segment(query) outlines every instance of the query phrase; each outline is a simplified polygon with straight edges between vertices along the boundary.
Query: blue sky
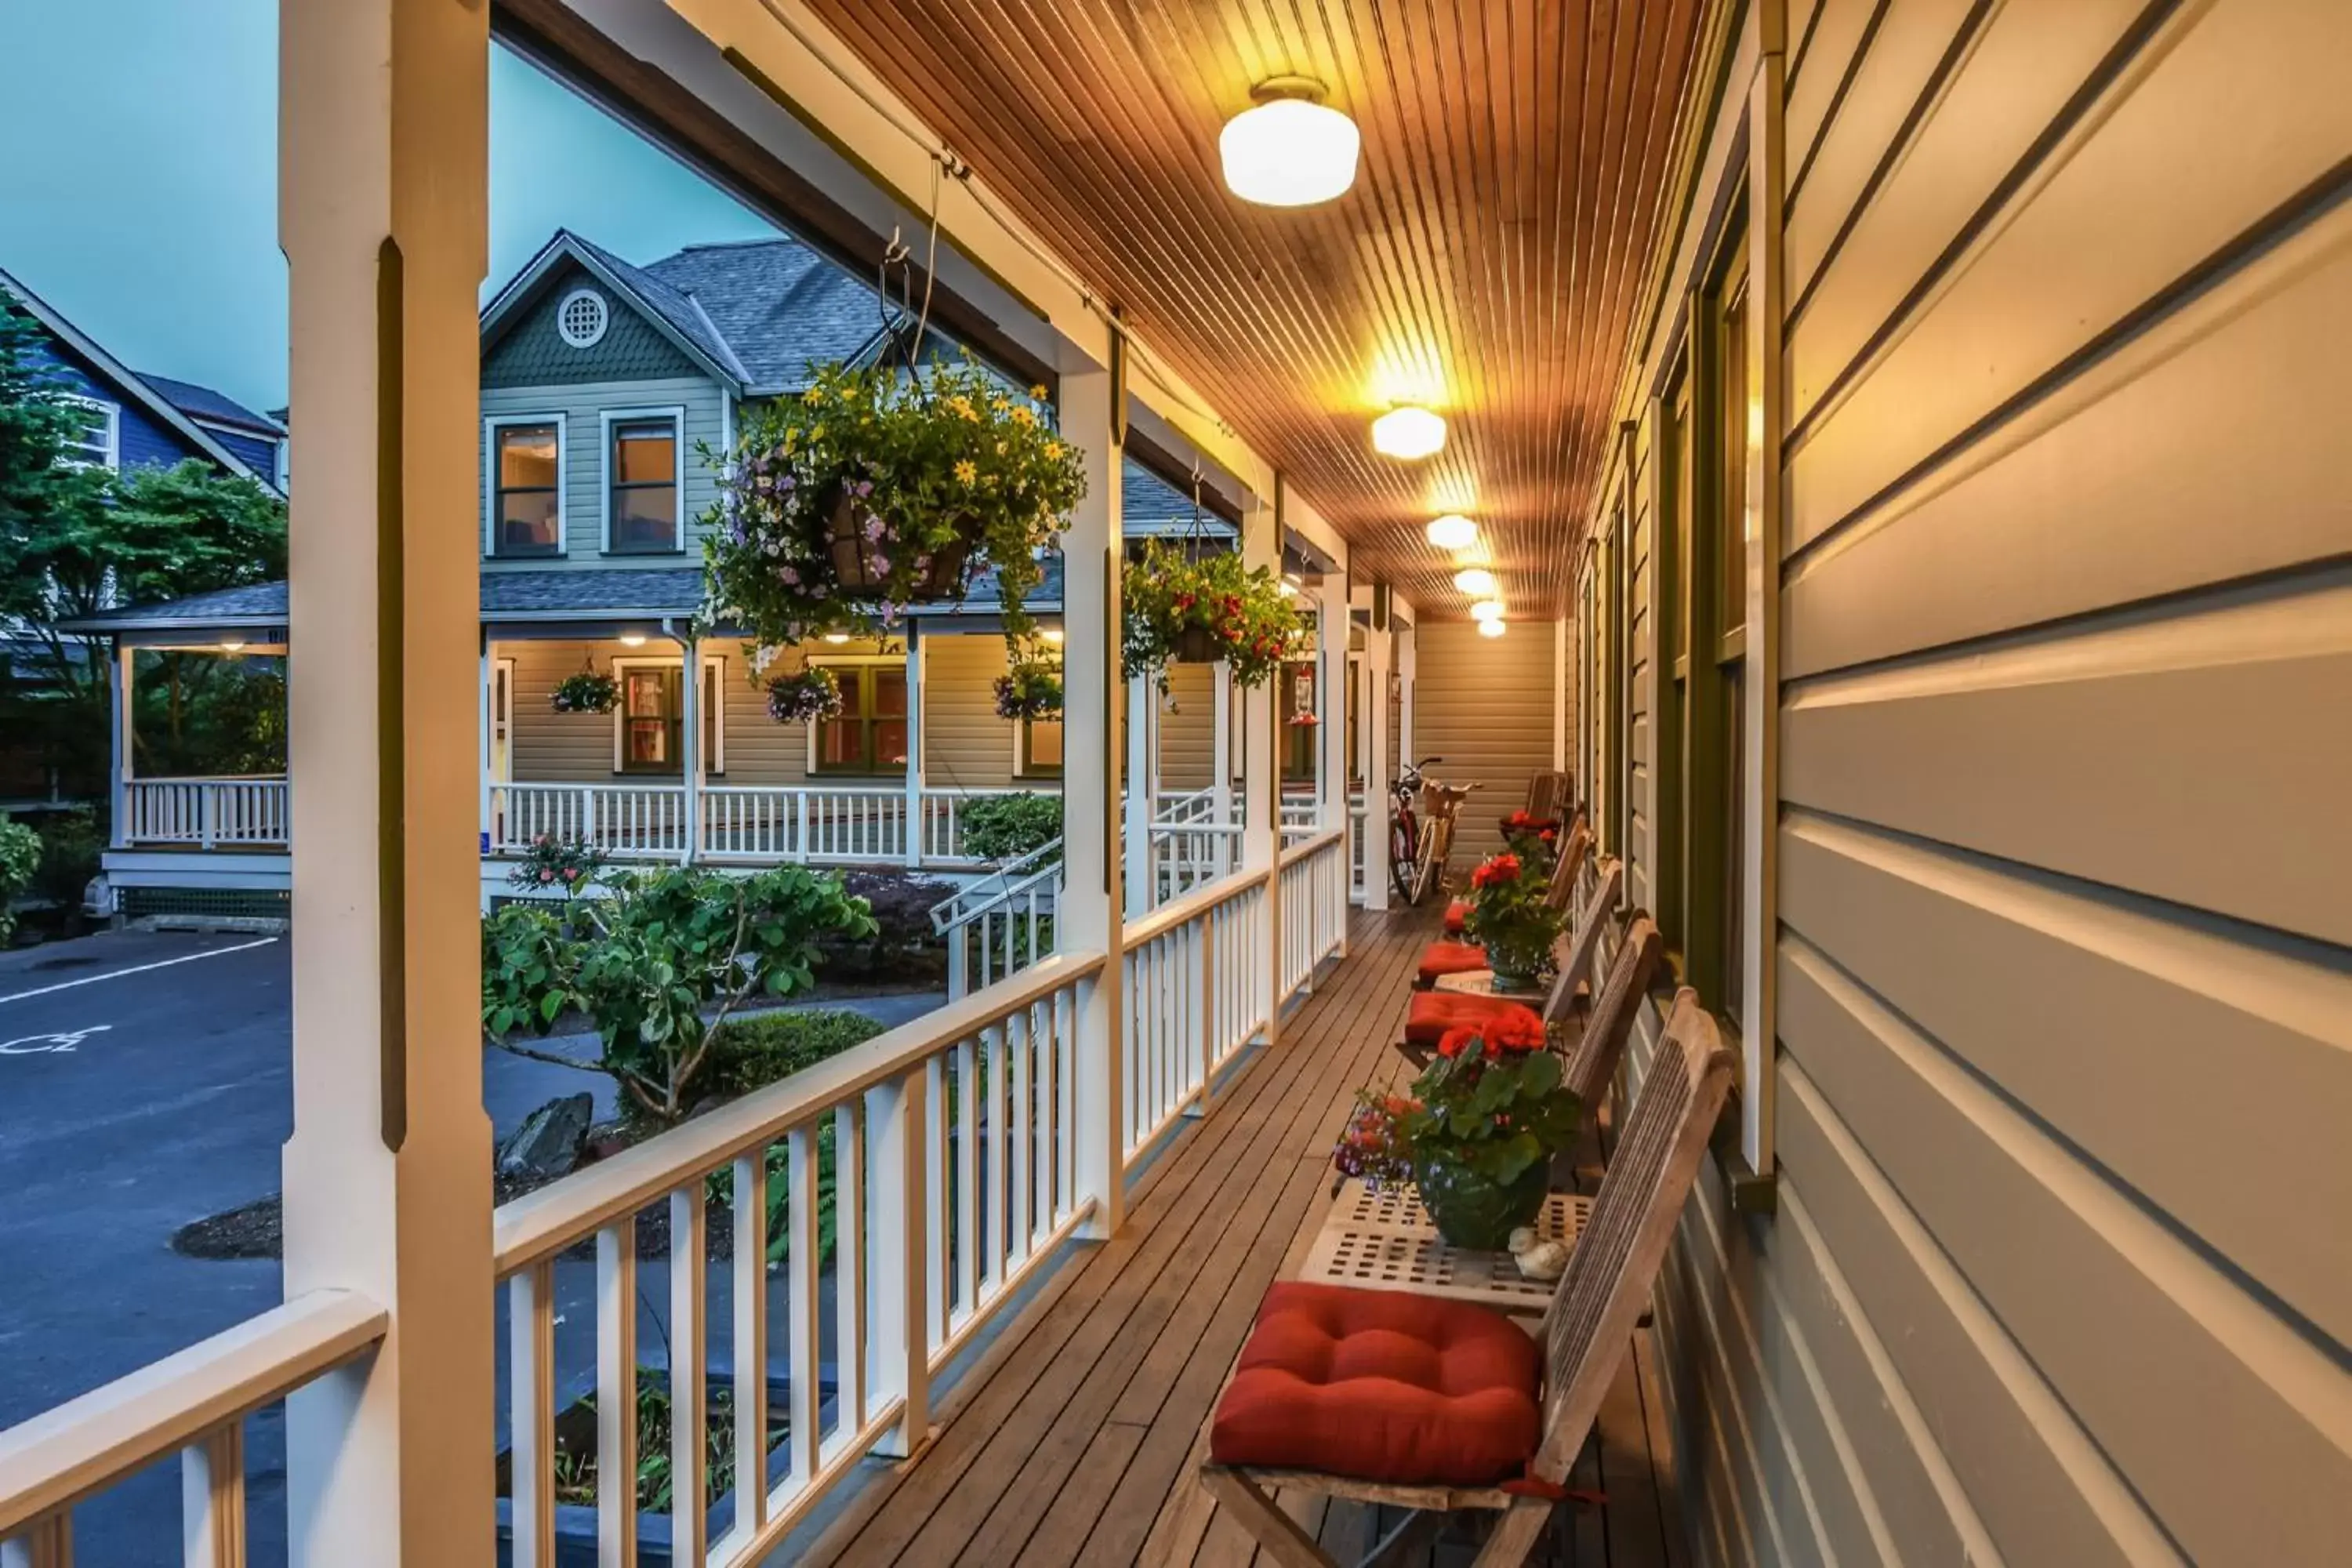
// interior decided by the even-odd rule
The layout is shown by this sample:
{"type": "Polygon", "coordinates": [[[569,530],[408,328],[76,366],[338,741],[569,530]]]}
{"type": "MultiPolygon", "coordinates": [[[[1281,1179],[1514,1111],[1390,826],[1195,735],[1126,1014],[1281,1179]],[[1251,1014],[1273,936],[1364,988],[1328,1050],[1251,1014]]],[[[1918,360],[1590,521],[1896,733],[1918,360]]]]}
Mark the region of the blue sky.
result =
{"type": "MultiPolygon", "coordinates": [[[[287,342],[285,268],[276,240],[276,0],[0,0],[0,32],[9,56],[0,103],[0,265],[132,367],[212,385],[258,409],[285,403],[287,342]]],[[[688,243],[752,237],[773,230],[723,194],[514,56],[494,49],[491,73],[490,271],[487,288],[505,279],[559,226],[570,226],[628,258],[647,261],[688,243]]]]}

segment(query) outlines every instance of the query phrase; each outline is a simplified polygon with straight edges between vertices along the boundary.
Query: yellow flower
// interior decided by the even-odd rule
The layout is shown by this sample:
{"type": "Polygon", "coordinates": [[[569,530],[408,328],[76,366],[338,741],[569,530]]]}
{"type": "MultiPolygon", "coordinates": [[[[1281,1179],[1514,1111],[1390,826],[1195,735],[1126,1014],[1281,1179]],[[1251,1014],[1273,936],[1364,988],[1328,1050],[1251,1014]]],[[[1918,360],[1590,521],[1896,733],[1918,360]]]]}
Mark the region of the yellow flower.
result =
{"type": "Polygon", "coordinates": [[[1003,396],[998,396],[991,399],[991,408],[995,412],[1001,414],[1005,413],[1011,406],[1010,400],[1003,396]]]}
{"type": "Polygon", "coordinates": [[[805,390],[804,400],[810,404],[823,403],[825,395],[824,389],[821,385],[813,385],[805,390]]]}
{"type": "Polygon", "coordinates": [[[994,445],[994,449],[997,455],[1003,456],[1007,451],[1007,443],[1000,439],[994,445]]]}
{"type": "Polygon", "coordinates": [[[1013,410],[1013,416],[1017,422],[1025,426],[1032,426],[1035,424],[1035,414],[1026,406],[1013,410]]]}
{"type": "Polygon", "coordinates": [[[1050,459],[1058,460],[1064,457],[1066,448],[1058,440],[1049,440],[1045,446],[1045,453],[1050,459]]]}
{"type": "Polygon", "coordinates": [[[977,469],[974,464],[968,459],[957,461],[953,470],[959,480],[968,485],[973,484],[977,477],[977,469]]]}
{"type": "Polygon", "coordinates": [[[1041,402],[1045,400],[1048,395],[1047,388],[1042,383],[1032,386],[1030,393],[1031,398],[1041,402]]]}
{"type": "Polygon", "coordinates": [[[824,424],[820,423],[811,427],[810,437],[813,441],[823,439],[825,432],[825,427],[824,424]]]}

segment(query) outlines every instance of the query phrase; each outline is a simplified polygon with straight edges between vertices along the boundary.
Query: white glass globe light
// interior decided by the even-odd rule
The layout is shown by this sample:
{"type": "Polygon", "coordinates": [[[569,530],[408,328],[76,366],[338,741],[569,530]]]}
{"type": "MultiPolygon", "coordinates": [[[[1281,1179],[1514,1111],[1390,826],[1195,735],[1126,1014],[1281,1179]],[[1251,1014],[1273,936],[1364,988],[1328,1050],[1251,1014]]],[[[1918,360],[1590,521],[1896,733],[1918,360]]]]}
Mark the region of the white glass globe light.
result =
{"type": "Polygon", "coordinates": [[[1426,535],[1430,543],[1440,550],[1455,551],[1468,549],[1475,543],[1478,536],[1477,525],[1471,520],[1459,514],[1449,513],[1433,520],[1426,526],[1426,535]]]}
{"type": "Polygon", "coordinates": [[[1479,634],[1483,637],[1492,638],[1499,638],[1506,634],[1506,623],[1500,618],[1481,620],[1477,623],[1479,634]]]}
{"type": "Polygon", "coordinates": [[[1498,584],[1492,573],[1481,568],[1471,568],[1456,573],[1453,580],[1454,587],[1464,594],[1481,598],[1494,595],[1498,584]]]}
{"type": "Polygon", "coordinates": [[[1383,455],[1401,459],[1415,459],[1429,457],[1444,447],[1447,427],[1443,417],[1428,408],[1416,405],[1401,405],[1381,416],[1370,426],[1373,449],[1383,455]]]}
{"type": "Polygon", "coordinates": [[[1504,616],[1504,605],[1497,599],[1486,599],[1474,604],[1471,607],[1472,617],[1478,622],[1500,621],[1504,616]]]}
{"type": "Polygon", "coordinates": [[[1234,195],[1258,205],[1288,207],[1310,205],[1335,199],[1350,188],[1356,176],[1360,149],[1360,132],[1348,115],[1323,103],[1321,84],[1302,79],[1276,79],[1252,90],[1256,102],[1227,121],[1219,136],[1223,179],[1234,195]]]}

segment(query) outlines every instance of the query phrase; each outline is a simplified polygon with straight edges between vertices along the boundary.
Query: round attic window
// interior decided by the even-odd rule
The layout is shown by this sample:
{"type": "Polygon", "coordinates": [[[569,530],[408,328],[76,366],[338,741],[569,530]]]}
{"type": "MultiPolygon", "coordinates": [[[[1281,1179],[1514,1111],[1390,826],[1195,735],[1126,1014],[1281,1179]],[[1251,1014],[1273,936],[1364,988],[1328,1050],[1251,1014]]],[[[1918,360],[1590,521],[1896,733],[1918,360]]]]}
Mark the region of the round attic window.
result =
{"type": "Polygon", "coordinates": [[[562,339],[572,347],[583,350],[594,346],[604,334],[608,322],[608,308],[604,297],[593,289],[580,289],[565,297],[558,310],[558,327],[562,339]]]}

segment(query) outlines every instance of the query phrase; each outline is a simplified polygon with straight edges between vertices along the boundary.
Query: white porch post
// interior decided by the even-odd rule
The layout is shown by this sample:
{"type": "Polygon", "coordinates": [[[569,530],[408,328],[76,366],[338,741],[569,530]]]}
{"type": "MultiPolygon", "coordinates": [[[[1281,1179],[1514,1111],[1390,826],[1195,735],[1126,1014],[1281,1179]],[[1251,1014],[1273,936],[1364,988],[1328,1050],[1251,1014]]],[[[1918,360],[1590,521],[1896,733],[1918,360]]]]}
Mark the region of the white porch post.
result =
{"type": "Polygon", "coordinates": [[[1569,732],[1570,660],[1570,618],[1565,612],[1553,622],[1554,639],[1552,675],[1552,767],[1555,772],[1565,772],[1569,765],[1570,738],[1569,732]]]}
{"type": "Polygon", "coordinates": [[[682,824],[680,864],[691,866],[699,858],[701,837],[701,790],[705,763],[702,742],[702,675],[698,639],[691,633],[672,635],[679,647],[682,659],[680,698],[682,738],[680,746],[682,824]]]}
{"type": "Polygon", "coordinates": [[[110,747],[110,840],[112,847],[124,847],[131,842],[129,817],[130,787],[133,766],[132,728],[133,649],[117,639],[110,663],[111,706],[110,747]]]}
{"type": "Polygon", "coordinates": [[[397,1568],[482,1561],[492,1537],[493,1333],[488,1123],[482,1108],[478,1017],[478,726],[454,699],[478,670],[478,294],[486,268],[488,7],[429,0],[284,0],[280,16],[279,241],[290,265],[290,397],[301,408],[307,461],[291,510],[289,716],[293,867],[293,1133],[283,1152],[285,1293],[347,1289],[388,1310],[389,1334],[376,1353],[296,1392],[287,1402],[289,1556],[297,1568],[397,1568]]]}
{"type": "MultiPolygon", "coordinates": [[[[1245,824],[1243,836],[1243,868],[1265,876],[1267,1010],[1265,1040],[1269,1050],[1278,1042],[1284,945],[1280,891],[1280,811],[1279,710],[1274,684],[1283,678],[1279,669],[1273,679],[1244,692],[1243,766],[1245,824]]],[[[1242,548],[1245,566],[1280,570],[1283,480],[1277,473],[1271,503],[1254,503],[1244,518],[1242,548]]]]}
{"type": "MultiPolygon", "coordinates": [[[[1230,664],[1221,661],[1213,666],[1213,800],[1215,823],[1223,826],[1233,823],[1235,816],[1232,787],[1233,767],[1233,682],[1230,664]]],[[[1214,836],[1216,873],[1221,877],[1232,873],[1237,863],[1234,837],[1222,833],[1214,836]]]]}
{"type": "Polygon", "coordinates": [[[1156,809],[1153,732],[1157,726],[1158,706],[1156,687],[1146,678],[1126,683],[1127,717],[1124,769],[1124,858],[1127,914],[1139,920],[1157,906],[1158,897],[1150,830],[1156,809]]]}
{"type": "Polygon", "coordinates": [[[1123,1103],[1121,837],[1118,818],[1120,786],[1119,567],[1122,545],[1120,376],[1114,367],[1064,374],[1058,405],[1063,433],[1084,455],[1087,492],[1064,539],[1065,668],[1064,880],[1056,919],[1056,945],[1065,951],[1104,952],[1108,959],[1098,977],[1078,987],[1075,1023],[1075,1161],[1077,1194],[1096,1205],[1084,1234],[1105,1239],[1121,1228],[1124,1203],[1120,1116],[1123,1103]]]}
{"type": "Polygon", "coordinates": [[[1317,770],[1317,824],[1322,829],[1345,826],[1349,764],[1346,706],[1349,644],[1353,636],[1347,566],[1344,559],[1323,575],[1315,592],[1318,623],[1317,683],[1318,727],[1316,731],[1317,770]]]}
{"type": "Polygon", "coordinates": [[[905,776],[905,864],[911,869],[923,864],[925,849],[924,802],[923,647],[919,626],[911,620],[907,624],[905,669],[908,738],[905,776]]]}
{"type": "Polygon", "coordinates": [[[1394,667],[1400,678],[1400,699],[1398,726],[1398,755],[1402,765],[1410,766],[1417,763],[1419,747],[1415,725],[1417,653],[1416,632],[1409,626],[1394,634],[1394,667]]]}
{"type": "Polygon", "coordinates": [[[1389,909],[1390,870],[1388,823],[1391,784],[1388,692],[1395,650],[1385,592],[1375,591],[1373,623],[1369,632],[1363,666],[1362,723],[1366,752],[1363,769],[1365,804],[1363,856],[1364,900],[1367,910],[1382,910],[1389,909]]]}

